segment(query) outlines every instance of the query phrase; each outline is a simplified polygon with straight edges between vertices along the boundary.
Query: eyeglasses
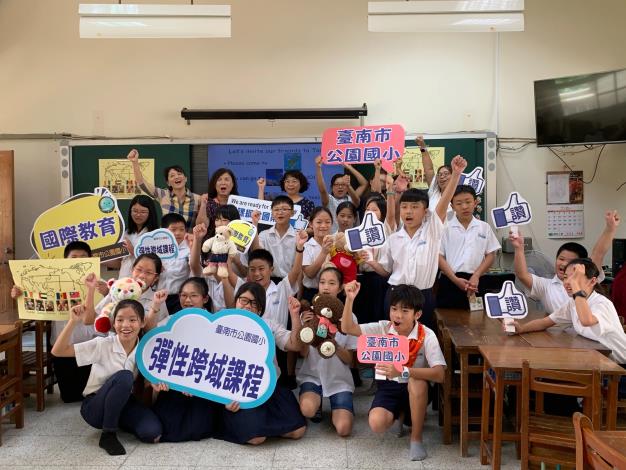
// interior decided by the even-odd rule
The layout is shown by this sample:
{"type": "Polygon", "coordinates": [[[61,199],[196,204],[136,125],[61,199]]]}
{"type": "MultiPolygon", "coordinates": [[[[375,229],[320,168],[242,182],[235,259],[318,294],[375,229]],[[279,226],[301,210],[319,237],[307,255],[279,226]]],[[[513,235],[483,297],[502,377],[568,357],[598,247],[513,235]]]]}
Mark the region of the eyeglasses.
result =
{"type": "Polygon", "coordinates": [[[272,211],[279,213],[281,213],[288,212],[292,210],[291,208],[287,208],[279,207],[277,208],[272,208],[272,211]]]}
{"type": "Polygon", "coordinates": [[[186,300],[188,299],[195,300],[203,297],[199,294],[192,294],[180,293],[179,296],[180,300],[186,300]]]}
{"type": "Polygon", "coordinates": [[[245,307],[245,306],[250,306],[254,309],[258,309],[259,305],[257,301],[253,300],[246,297],[241,296],[236,299],[240,302],[240,304],[245,307]]]}
{"type": "Polygon", "coordinates": [[[441,172],[436,175],[439,177],[443,177],[452,175],[451,174],[451,173],[447,171],[443,172],[441,172]]]}
{"type": "Polygon", "coordinates": [[[132,215],[149,215],[149,210],[138,210],[132,209],[131,211],[132,215]]]}
{"type": "Polygon", "coordinates": [[[337,182],[333,184],[333,186],[340,187],[345,187],[349,186],[345,183],[337,183],[337,182]]]}
{"type": "Polygon", "coordinates": [[[134,268],[133,269],[133,275],[139,275],[156,276],[157,274],[156,272],[150,271],[146,271],[141,268],[136,267],[134,268]]]}

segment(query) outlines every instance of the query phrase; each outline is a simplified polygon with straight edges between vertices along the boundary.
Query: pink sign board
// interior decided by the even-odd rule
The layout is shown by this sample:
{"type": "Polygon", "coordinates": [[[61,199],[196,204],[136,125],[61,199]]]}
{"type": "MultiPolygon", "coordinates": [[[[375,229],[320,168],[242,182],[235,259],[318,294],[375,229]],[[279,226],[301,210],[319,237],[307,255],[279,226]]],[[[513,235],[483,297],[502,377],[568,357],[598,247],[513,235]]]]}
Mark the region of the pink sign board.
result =
{"type": "Polygon", "coordinates": [[[383,167],[389,171],[393,170],[393,162],[404,154],[405,133],[402,125],[390,125],[334,128],[328,129],[323,133],[321,154],[324,164],[372,164],[376,159],[380,159],[383,167]]]}
{"type": "Polygon", "coordinates": [[[403,336],[389,335],[360,335],[357,341],[357,358],[360,363],[393,363],[398,371],[402,371],[403,365],[407,362],[409,355],[409,343],[407,337],[403,336]]]}

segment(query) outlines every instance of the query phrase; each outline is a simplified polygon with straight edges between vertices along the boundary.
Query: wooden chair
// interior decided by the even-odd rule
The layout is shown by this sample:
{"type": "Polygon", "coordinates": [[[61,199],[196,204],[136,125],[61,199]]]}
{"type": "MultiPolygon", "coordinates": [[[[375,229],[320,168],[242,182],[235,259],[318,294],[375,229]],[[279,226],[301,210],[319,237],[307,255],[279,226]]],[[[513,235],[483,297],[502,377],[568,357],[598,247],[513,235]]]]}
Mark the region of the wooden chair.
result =
{"type": "Polygon", "coordinates": [[[0,447],[2,444],[2,425],[5,420],[10,420],[10,422],[15,424],[16,428],[22,428],[24,424],[24,411],[22,387],[22,359],[21,355],[22,345],[22,323],[18,320],[13,326],[9,325],[0,325],[0,357],[3,357],[0,361],[0,447]]]}
{"type": "Polygon", "coordinates": [[[55,380],[52,362],[51,349],[51,321],[30,320],[23,323],[23,332],[30,331],[34,331],[35,335],[35,351],[25,351],[22,355],[24,380],[23,385],[23,392],[26,394],[34,394],[36,397],[36,407],[37,411],[43,411],[45,408],[45,391],[49,394],[53,394],[55,380]]]}
{"type": "Polygon", "coordinates": [[[521,414],[521,469],[528,469],[529,462],[576,467],[575,454],[576,443],[574,430],[571,418],[546,414],[544,409],[530,410],[530,396],[531,392],[542,394],[546,393],[569,396],[582,397],[585,414],[592,417],[592,421],[599,424],[600,420],[601,399],[600,374],[598,370],[591,372],[580,372],[534,369],[530,368],[528,361],[524,361],[522,371],[521,414]]]}
{"type": "Polygon", "coordinates": [[[573,417],[573,423],[575,431],[576,443],[576,470],[584,470],[588,468],[601,470],[618,469],[626,469],[626,457],[622,454],[620,454],[599,439],[589,418],[583,414],[576,412],[573,417]]]}

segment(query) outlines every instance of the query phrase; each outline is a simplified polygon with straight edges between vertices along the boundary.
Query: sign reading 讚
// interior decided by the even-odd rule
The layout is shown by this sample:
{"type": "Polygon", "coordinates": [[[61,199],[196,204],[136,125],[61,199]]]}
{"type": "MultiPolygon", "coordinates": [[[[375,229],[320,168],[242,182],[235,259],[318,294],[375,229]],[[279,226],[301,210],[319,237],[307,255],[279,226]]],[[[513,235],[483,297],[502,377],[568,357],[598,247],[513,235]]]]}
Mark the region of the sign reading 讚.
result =
{"type": "Polygon", "coordinates": [[[240,403],[241,408],[252,408],[263,404],[273,393],[276,383],[276,373],[274,365],[275,344],[272,332],[265,322],[258,316],[242,309],[228,309],[212,314],[197,308],[187,308],[170,317],[168,323],[149,331],[142,339],[137,347],[137,365],[143,376],[153,383],[167,383],[170,388],[224,404],[236,401],[240,403]]]}

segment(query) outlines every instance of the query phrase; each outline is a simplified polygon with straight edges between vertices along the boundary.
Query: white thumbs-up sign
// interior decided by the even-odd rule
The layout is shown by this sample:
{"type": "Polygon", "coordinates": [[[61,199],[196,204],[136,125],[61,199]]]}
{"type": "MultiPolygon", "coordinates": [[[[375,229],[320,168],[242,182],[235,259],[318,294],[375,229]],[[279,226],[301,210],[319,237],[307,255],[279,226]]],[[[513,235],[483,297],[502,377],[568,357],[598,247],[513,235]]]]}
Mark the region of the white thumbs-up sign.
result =
{"type": "Polygon", "coordinates": [[[362,249],[365,247],[380,247],[386,242],[384,226],[377,218],[374,213],[369,211],[365,213],[364,219],[360,226],[355,228],[349,229],[345,231],[347,246],[350,251],[357,251],[362,249]]]}
{"type": "Polygon", "coordinates": [[[459,185],[468,185],[472,187],[475,191],[477,196],[483,192],[485,185],[485,180],[483,174],[484,171],[482,167],[476,167],[470,174],[462,173],[459,183],[459,185]]]}
{"type": "Polygon", "coordinates": [[[302,213],[299,213],[297,216],[290,219],[290,225],[297,231],[302,230],[306,230],[308,226],[308,220],[304,217],[302,213]]]}
{"type": "Polygon", "coordinates": [[[494,208],[491,212],[495,227],[499,229],[508,226],[526,224],[532,221],[532,215],[530,206],[526,200],[517,192],[512,192],[509,196],[507,202],[504,206],[494,208]]]}
{"type": "Polygon", "coordinates": [[[512,281],[505,281],[500,292],[496,294],[485,294],[484,299],[485,308],[487,315],[491,318],[523,318],[527,316],[528,312],[527,302],[525,296],[517,289],[512,281]]]}

